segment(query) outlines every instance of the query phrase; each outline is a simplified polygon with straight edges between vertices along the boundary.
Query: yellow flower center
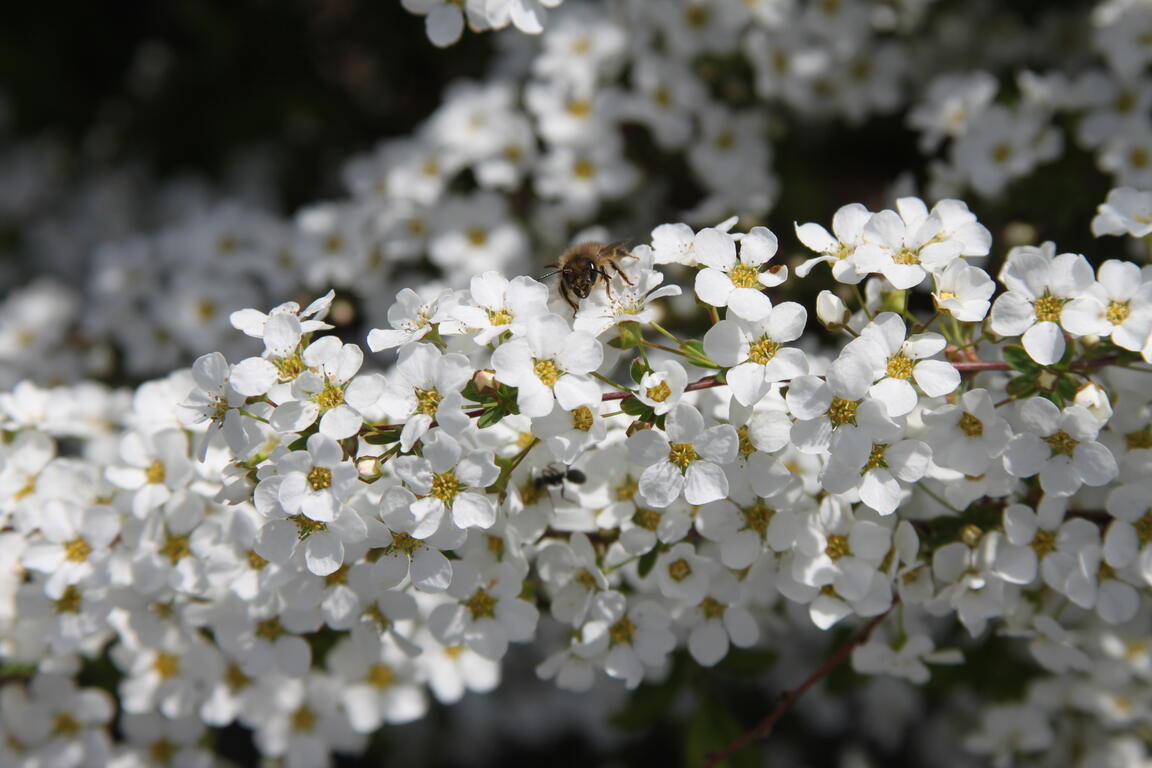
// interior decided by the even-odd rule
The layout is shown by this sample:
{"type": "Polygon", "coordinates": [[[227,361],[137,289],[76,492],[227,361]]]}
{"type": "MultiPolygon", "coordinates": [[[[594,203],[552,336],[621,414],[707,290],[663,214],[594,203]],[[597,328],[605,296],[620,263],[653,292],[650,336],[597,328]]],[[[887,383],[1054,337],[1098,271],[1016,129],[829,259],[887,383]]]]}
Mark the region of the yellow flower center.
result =
{"type": "Polygon", "coordinates": [[[482,618],[493,618],[495,615],[495,611],[497,600],[482,588],[479,588],[464,604],[471,614],[474,621],[482,618]]]}
{"type": "Polygon", "coordinates": [[[610,645],[614,646],[624,644],[631,644],[636,632],[635,626],[626,615],[611,625],[609,629],[609,633],[610,645]]]}
{"type": "Polygon", "coordinates": [[[965,412],[959,419],[958,426],[962,433],[968,437],[973,438],[982,436],[984,429],[982,421],[971,413],[965,412]]]}
{"type": "Polygon", "coordinates": [[[310,732],[314,729],[317,718],[315,713],[306,705],[302,705],[293,712],[290,719],[292,730],[298,733],[305,733],[310,732]]]}
{"type": "Polygon", "coordinates": [[[1032,302],[1037,321],[1044,322],[1059,322],[1060,317],[1064,304],[1068,301],[1065,298],[1054,296],[1046,292],[1043,296],[1032,302]]]}
{"type": "Polygon", "coordinates": [[[488,234],[487,230],[481,227],[472,227],[467,230],[466,237],[470,244],[476,247],[482,246],[488,241],[488,234]]]}
{"type": "Polygon", "coordinates": [[[366,680],[369,684],[380,690],[385,690],[392,686],[395,676],[393,669],[389,665],[382,663],[376,663],[371,666],[368,674],[366,680]]]}
{"type": "Polygon", "coordinates": [[[698,606],[701,613],[706,619],[717,619],[722,618],[726,610],[727,606],[711,597],[706,597],[698,606]]]}
{"type": "Polygon", "coordinates": [[[681,558],[675,561],[668,566],[668,572],[670,577],[677,582],[682,581],[692,575],[693,570],[690,563],[681,558]]]}
{"type": "Polygon", "coordinates": [[[308,482],[312,489],[316,491],[320,491],[331,487],[332,483],[332,473],[330,468],[322,467],[313,467],[307,475],[308,482]]]}
{"type": "Polygon", "coordinates": [[[268,565],[268,561],[259,555],[254,550],[250,549],[246,552],[246,557],[249,567],[255,570],[261,570],[268,565]]]}
{"type": "Polygon", "coordinates": [[[163,483],[166,478],[166,467],[160,460],[153,460],[145,470],[146,483],[155,484],[163,483]]]}
{"type": "Polygon", "coordinates": [[[885,455],[888,444],[878,444],[874,443],[871,450],[869,457],[862,471],[867,472],[868,470],[888,467],[885,455]]]}
{"type": "Polygon", "coordinates": [[[753,530],[763,538],[775,514],[775,510],[765,505],[759,498],[754,505],[741,510],[745,520],[745,528],[753,530]]]}
{"type": "Polygon", "coordinates": [[[1124,301],[1122,302],[1113,300],[1107,305],[1105,317],[1108,322],[1113,325],[1120,325],[1126,321],[1130,315],[1130,301],[1124,301]]]}
{"type": "Polygon", "coordinates": [[[54,607],[56,613],[78,613],[81,607],[83,598],[81,592],[73,585],[69,585],[55,602],[54,607]]]}
{"type": "Polygon", "coordinates": [[[645,396],[650,400],[657,402],[665,402],[671,394],[671,389],[666,381],[662,381],[656,385],[646,389],[645,396]]]}
{"type": "Polygon", "coordinates": [[[560,370],[552,360],[534,360],[534,365],[533,370],[538,379],[546,386],[550,388],[554,386],[561,374],[560,370]]]}
{"type": "Polygon", "coordinates": [[[168,558],[171,562],[176,563],[185,557],[191,554],[189,543],[189,537],[186,535],[181,535],[169,534],[159,552],[168,558]]]}
{"type": "Polygon", "coordinates": [[[1129,450],[1148,449],[1152,449],[1152,423],[1139,430],[1127,433],[1124,436],[1126,445],[1129,450]]]}
{"type": "Polygon", "coordinates": [[[572,169],[573,176],[578,179],[587,180],[595,178],[597,170],[595,164],[590,160],[586,158],[579,158],[573,162],[572,169]]]}
{"type": "Polygon", "coordinates": [[[572,412],[572,427],[577,430],[585,432],[590,431],[593,426],[594,420],[592,410],[587,406],[580,406],[572,412]]]}
{"type": "Polygon", "coordinates": [[[903,380],[911,378],[913,371],[913,362],[902,352],[893,356],[889,359],[886,371],[888,377],[903,380]]]}
{"type": "Polygon", "coordinates": [[[313,397],[313,401],[319,406],[321,411],[328,411],[344,403],[344,391],[342,387],[328,381],[320,392],[316,393],[313,397]]]}
{"type": "Polygon", "coordinates": [[[651,531],[657,531],[661,517],[660,513],[653,510],[645,509],[637,509],[632,518],[632,522],[639,527],[651,531]]]}
{"type": "Polygon", "coordinates": [[[311,519],[301,514],[297,514],[286,518],[296,525],[298,533],[298,540],[302,541],[306,539],[314,533],[327,532],[327,527],[325,523],[311,519]]]}
{"type": "Polygon", "coordinates": [[[512,313],[506,308],[502,308],[498,310],[487,309],[489,323],[494,326],[501,325],[507,325],[511,323],[513,319],[512,313]]]}
{"type": "Polygon", "coordinates": [[[162,680],[170,679],[178,675],[180,671],[180,659],[176,655],[165,652],[161,652],[156,655],[153,664],[153,669],[162,680]]]}
{"type": "Polygon", "coordinates": [[[1043,529],[1038,529],[1034,536],[1031,546],[1038,556],[1042,558],[1054,551],[1055,551],[1057,544],[1055,535],[1051,531],[1043,529]]]}
{"type": "Polygon", "coordinates": [[[404,532],[394,532],[392,542],[385,550],[390,554],[396,552],[401,552],[410,556],[420,547],[421,541],[404,532]]]}
{"type": "Polygon", "coordinates": [[[166,765],[170,763],[179,750],[178,746],[166,737],[160,737],[149,745],[148,752],[153,764],[166,765]]]}
{"type": "Polygon", "coordinates": [[[285,630],[280,622],[279,617],[273,617],[257,622],[254,631],[255,636],[268,641],[273,642],[285,634],[285,630]]]}
{"type": "Polygon", "coordinates": [[[86,561],[92,550],[90,545],[81,537],[78,537],[64,545],[65,555],[66,560],[73,562],[82,562],[86,561]]]}
{"type": "Polygon", "coordinates": [[[349,567],[347,564],[342,564],[337,570],[323,577],[326,587],[332,587],[347,583],[347,578],[349,567]]]}
{"type": "Polygon", "coordinates": [[[828,408],[828,415],[833,427],[837,427],[847,424],[855,425],[856,421],[856,412],[861,401],[848,400],[837,397],[833,399],[828,408]]]}
{"type": "Polygon", "coordinates": [[[451,507],[455,498],[460,491],[461,487],[458,479],[452,471],[446,471],[446,472],[434,474],[430,494],[441,501],[447,507],[451,507]]]}
{"type": "Polygon", "coordinates": [[[767,336],[763,336],[751,344],[749,350],[749,359],[754,363],[762,365],[766,365],[775,355],[780,348],[780,344],[774,341],[767,336]]]}
{"type": "Polygon", "coordinates": [[[848,538],[846,536],[838,534],[833,534],[828,536],[825,550],[825,554],[835,562],[849,554],[850,550],[848,538]]]}
{"type": "Polygon", "coordinates": [[[73,736],[82,730],[82,726],[70,713],[63,712],[56,715],[53,725],[53,733],[63,736],[73,736]]]}
{"type": "Polygon", "coordinates": [[[1065,431],[1060,430],[1042,439],[1050,446],[1052,455],[1063,455],[1072,457],[1079,442],[1065,431]]]}
{"type": "Polygon", "coordinates": [[[289,381],[293,380],[306,370],[308,369],[299,352],[289,356],[280,358],[273,358],[272,361],[278,372],[280,381],[289,381]]]}
{"type": "Polygon", "coordinates": [[[743,264],[737,264],[729,274],[729,278],[735,287],[740,288],[756,288],[760,286],[758,279],[759,271],[756,267],[743,264]]]}
{"type": "Polygon", "coordinates": [[[920,264],[920,258],[918,253],[914,250],[905,247],[899,250],[893,257],[895,263],[903,265],[915,265],[920,264]]]}
{"type": "Polygon", "coordinates": [[[225,684],[231,691],[235,692],[240,691],[248,687],[252,681],[237,664],[230,663],[227,668],[224,677],[225,684]]]}
{"type": "Polygon", "coordinates": [[[669,461],[684,472],[690,464],[699,457],[693,445],[689,443],[675,443],[670,446],[669,461]]]}
{"type": "Polygon", "coordinates": [[[416,412],[428,416],[435,416],[442,397],[436,389],[415,389],[414,391],[417,403],[416,408],[416,412]]]}
{"type": "Polygon", "coordinates": [[[738,453],[741,458],[745,458],[756,450],[749,433],[749,429],[747,424],[737,428],[738,442],[738,453]]]}

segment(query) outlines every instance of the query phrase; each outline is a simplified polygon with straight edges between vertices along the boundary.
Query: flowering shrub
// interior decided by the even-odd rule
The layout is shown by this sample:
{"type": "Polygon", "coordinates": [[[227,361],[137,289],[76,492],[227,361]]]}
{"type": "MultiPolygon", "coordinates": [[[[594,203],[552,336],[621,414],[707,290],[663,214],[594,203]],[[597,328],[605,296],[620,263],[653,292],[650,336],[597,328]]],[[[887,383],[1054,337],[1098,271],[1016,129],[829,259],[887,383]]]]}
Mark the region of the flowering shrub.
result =
{"type": "MultiPolygon", "coordinates": [[[[644,724],[696,691],[685,761],[735,764],[795,706],[812,728],[893,752],[903,724],[922,724],[907,750],[915,764],[1137,766],[1152,762],[1144,732],[1152,721],[1152,270],[1141,264],[1152,228],[1149,5],[1111,0],[1091,9],[1092,46],[1045,73],[994,62],[977,71],[947,59],[954,35],[973,39],[981,25],[930,2],[573,2],[404,2],[441,47],[472,31],[514,26],[489,80],[458,84],[420,129],[344,166],[349,198],[307,207],[290,220],[227,203],[157,232],[99,246],[84,292],[49,277],[11,290],[0,315],[0,563],[0,765],[215,765],[238,724],[262,756],[303,768],[371,750],[376,734],[429,717],[433,703],[451,704],[524,671],[618,709],[620,721],[644,724]],[[928,162],[921,194],[907,176],[878,211],[851,201],[825,220],[773,232],[764,216],[790,189],[771,171],[771,106],[799,124],[861,123],[900,110],[928,162]],[[1132,259],[1066,252],[1021,222],[994,237],[973,211],[1073,151],[1090,153],[1115,186],[1090,220],[1091,233],[1132,259]],[[711,668],[769,684],[757,724],[736,720],[709,684],[711,668]],[[700,194],[673,222],[649,214],[672,194],[677,172],[700,194]],[[829,715],[805,709],[799,697],[828,676],[853,674],[842,689],[813,692],[829,715]],[[919,68],[940,56],[958,69],[919,68]]],[[[43,222],[32,200],[9,217],[30,231],[43,222]]],[[[1052,24],[1076,25],[1081,13],[1051,12],[1052,24]]],[[[788,765],[788,743],[760,748],[788,765]]]]}

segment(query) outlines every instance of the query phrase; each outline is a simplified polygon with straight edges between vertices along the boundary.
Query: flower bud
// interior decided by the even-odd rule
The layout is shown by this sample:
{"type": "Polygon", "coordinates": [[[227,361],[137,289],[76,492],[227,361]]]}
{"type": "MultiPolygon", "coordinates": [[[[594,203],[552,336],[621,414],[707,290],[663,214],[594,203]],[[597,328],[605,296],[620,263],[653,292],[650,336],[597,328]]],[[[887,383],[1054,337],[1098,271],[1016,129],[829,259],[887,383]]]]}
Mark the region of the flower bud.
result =
{"type": "Polygon", "coordinates": [[[1089,382],[1080,388],[1077,392],[1074,399],[1075,404],[1085,407],[1098,422],[1102,425],[1108,422],[1112,416],[1113,411],[1109,397],[1106,391],[1096,384],[1089,382]]]}
{"type": "Polygon", "coordinates": [[[363,456],[356,459],[355,464],[360,480],[367,483],[374,482],[382,476],[382,463],[379,457],[373,456],[363,456]]]}
{"type": "Polygon", "coordinates": [[[816,306],[818,319],[828,330],[837,330],[845,325],[850,317],[850,312],[842,300],[835,294],[828,290],[822,290],[817,297],[816,306]]]}
{"type": "Polygon", "coordinates": [[[496,394],[499,384],[496,378],[494,370],[490,369],[477,370],[472,379],[472,383],[477,393],[482,396],[492,396],[496,394]]]}

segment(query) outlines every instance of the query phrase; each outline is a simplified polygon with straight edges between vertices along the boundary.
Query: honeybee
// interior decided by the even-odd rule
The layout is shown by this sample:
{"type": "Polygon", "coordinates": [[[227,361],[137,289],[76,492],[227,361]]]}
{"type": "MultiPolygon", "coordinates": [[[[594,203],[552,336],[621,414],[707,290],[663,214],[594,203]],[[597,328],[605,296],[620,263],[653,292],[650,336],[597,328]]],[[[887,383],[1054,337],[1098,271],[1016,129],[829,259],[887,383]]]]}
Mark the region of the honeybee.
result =
{"type": "Polygon", "coordinates": [[[544,277],[561,274],[559,290],[561,295],[574,310],[578,310],[578,304],[572,295],[579,299],[587,298],[599,279],[603,279],[607,294],[611,299],[610,276],[607,270],[611,269],[626,283],[631,286],[632,282],[617,263],[617,259],[631,255],[621,242],[608,244],[593,242],[581,243],[567,250],[552,267],[557,270],[544,277]]]}

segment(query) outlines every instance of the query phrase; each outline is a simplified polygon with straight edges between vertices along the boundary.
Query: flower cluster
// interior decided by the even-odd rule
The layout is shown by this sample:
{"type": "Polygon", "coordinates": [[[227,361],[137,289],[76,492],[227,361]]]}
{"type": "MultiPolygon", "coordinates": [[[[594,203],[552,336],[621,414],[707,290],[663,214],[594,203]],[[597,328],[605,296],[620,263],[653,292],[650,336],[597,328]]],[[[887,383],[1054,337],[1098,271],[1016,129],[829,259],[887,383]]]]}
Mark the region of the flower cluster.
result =
{"type": "MultiPolygon", "coordinates": [[[[288,219],[237,203],[191,204],[157,231],[133,235],[131,193],[94,218],[82,194],[65,206],[31,182],[0,184],[0,217],[41,254],[101,241],[83,275],[35,280],[3,297],[0,326],[0,765],[214,765],[214,734],[244,728],[263,757],[306,768],[365,750],[382,727],[420,722],[432,706],[495,690],[520,660],[555,688],[593,695],[679,681],[684,662],[711,669],[769,652],[777,664],[756,669],[772,685],[795,686],[790,670],[819,667],[835,630],[866,626],[844,654],[863,681],[851,697],[827,697],[828,720],[862,721],[878,741],[929,708],[923,687],[940,666],[1001,652],[1026,671],[1024,682],[975,714],[968,694],[940,698],[936,721],[981,760],[1081,767],[1147,764],[1152,670],[1152,269],[1104,250],[1119,243],[1136,258],[1152,233],[1152,132],[1148,3],[1108,0],[1094,9],[1088,52],[1047,72],[1000,42],[1005,29],[966,23],[930,3],[751,1],[404,0],[440,47],[473,30],[513,27],[541,37],[503,36],[491,75],[455,85],[413,135],[390,139],[343,166],[346,197],[309,206],[288,219]],[[768,211],[789,193],[773,171],[774,141],[812,126],[853,125],[898,111],[927,162],[924,195],[899,181],[889,207],[843,204],[828,221],[766,227],[768,211]],[[981,206],[1078,149],[1116,184],[1090,223],[1102,253],[1066,253],[1028,231],[991,235],[981,206]],[[631,234],[584,267],[566,249],[631,234]],[[990,71],[972,70],[956,45],[983,51],[990,71]],[[140,382],[134,389],[114,389],[92,379],[140,382]]],[[[1085,20],[1053,10],[1044,42],[1085,20]]],[[[24,147],[29,164],[48,167],[50,152],[24,147]]],[[[921,763],[968,765],[960,751],[921,763]]]]}
{"type": "MultiPolygon", "coordinates": [[[[230,361],[218,351],[128,397],[109,391],[20,385],[0,400],[7,435],[0,481],[0,537],[13,570],[0,590],[0,645],[6,661],[35,667],[32,683],[7,695],[4,724],[13,761],[52,754],[64,738],[92,762],[109,756],[107,694],[72,682],[78,660],[107,654],[119,671],[117,695],[132,749],[204,752],[203,731],[237,722],[251,729],[262,753],[301,766],[323,763],[331,752],[357,752],[380,725],[420,719],[431,696],[445,703],[494,686],[512,645],[533,642],[544,623],[566,629],[547,645],[537,673],[566,689],[587,690],[600,678],[619,678],[628,689],[663,675],[679,646],[700,665],[715,666],[734,649],[757,646],[784,609],[820,632],[853,617],[882,617],[900,602],[901,616],[852,654],[856,670],[924,683],[930,663],[956,663],[960,651],[935,649],[943,617],[954,616],[976,638],[992,625],[1031,637],[1036,663],[1056,672],[1110,666],[1109,686],[1146,684],[1148,668],[1106,649],[1133,636],[1149,613],[1152,579],[1147,477],[1152,403],[1142,382],[1152,329],[1152,276],[1128,262],[1091,263],[1048,245],[1011,249],[995,282],[976,262],[990,253],[991,237],[962,202],[901,198],[895,210],[841,209],[831,235],[817,223],[796,226],[800,240],[819,255],[795,269],[806,276],[825,262],[844,286],[865,285],[855,312],[831,291],[817,301],[818,320],[843,344],[812,345],[807,308],[764,292],[802,279],[771,263],[779,246],[773,232],[663,225],[596,278],[573,312],[559,286],[491,271],[426,300],[403,294],[364,349],[326,333],[333,297],[232,313],[234,328],[263,342],[263,353],[230,361]],[[672,269],[689,270],[699,312],[673,317],[682,286],[663,282],[672,269]],[[19,726],[43,711],[56,713],[55,732],[19,726]],[[72,439],[85,446],[78,456],[61,450],[72,439]],[[315,656],[319,636],[328,636],[322,663],[315,656]],[[703,320],[703,338],[681,335],[703,320]]],[[[1047,749],[1062,711],[1051,696],[974,732],[968,744],[976,752],[1047,749]]],[[[1114,730],[1113,716],[1093,708],[1101,735],[1114,730]]]]}

